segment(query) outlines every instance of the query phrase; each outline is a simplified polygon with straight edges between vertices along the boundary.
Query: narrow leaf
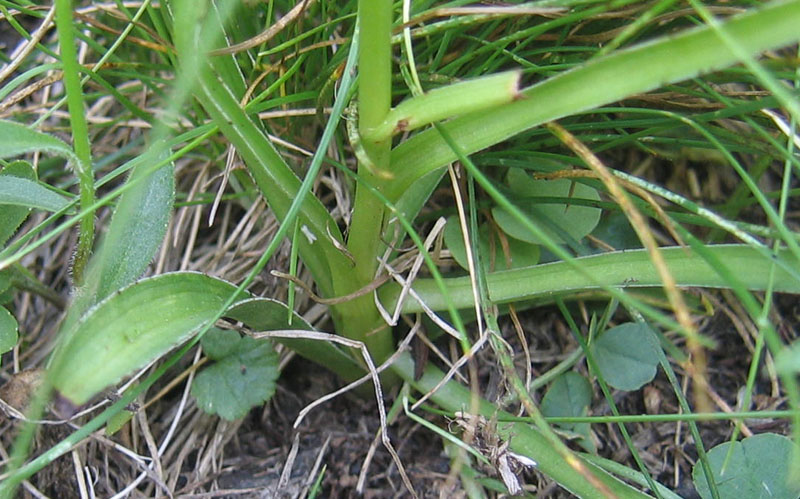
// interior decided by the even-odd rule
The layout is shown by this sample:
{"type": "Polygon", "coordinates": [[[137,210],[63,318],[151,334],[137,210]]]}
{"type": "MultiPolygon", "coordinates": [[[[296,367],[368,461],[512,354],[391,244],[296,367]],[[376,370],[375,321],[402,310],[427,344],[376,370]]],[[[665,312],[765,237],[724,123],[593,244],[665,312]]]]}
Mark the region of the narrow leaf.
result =
{"type": "MultiPolygon", "coordinates": [[[[162,242],[165,235],[174,199],[174,164],[170,163],[149,175],[147,179],[142,180],[122,195],[113,215],[104,244],[99,254],[99,284],[95,300],[101,300],[116,290],[128,285],[140,276],[151,261],[162,242]]],[[[148,163],[142,163],[134,169],[128,181],[141,175],[148,163]]]]}
{"type": "Polygon", "coordinates": [[[0,157],[5,158],[13,157],[32,152],[46,152],[61,156],[66,158],[72,162],[77,162],[77,158],[71,148],[61,140],[47,134],[42,133],[17,123],[0,119],[0,157]]]}
{"type": "MultiPolygon", "coordinates": [[[[30,207],[5,205],[0,207],[3,211],[3,215],[0,219],[0,246],[4,245],[13,235],[22,223],[27,217],[30,211],[30,207]]],[[[0,179],[9,176],[36,181],[36,173],[31,164],[25,161],[14,161],[5,167],[0,174],[0,179]]],[[[2,192],[0,192],[0,197],[2,197],[2,192]]]]}
{"type": "Polygon", "coordinates": [[[70,202],[70,200],[49,189],[39,182],[25,178],[0,175],[0,204],[7,204],[53,212],[61,210],[70,202]]]}

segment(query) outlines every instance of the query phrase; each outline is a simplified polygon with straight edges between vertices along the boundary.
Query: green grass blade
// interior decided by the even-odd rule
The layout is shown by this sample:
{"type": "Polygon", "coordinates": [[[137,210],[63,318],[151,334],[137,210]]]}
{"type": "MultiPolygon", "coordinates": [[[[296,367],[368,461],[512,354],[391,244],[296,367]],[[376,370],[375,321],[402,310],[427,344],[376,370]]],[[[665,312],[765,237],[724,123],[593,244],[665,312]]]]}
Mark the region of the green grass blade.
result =
{"type": "MultiPolygon", "coordinates": [[[[519,100],[495,110],[457,118],[443,125],[464,153],[468,154],[483,149],[540,124],[619,100],[635,93],[645,92],[671,82],[676,82],[736,63],[738,58],[711,27],[699,27],[674,36],[663,38],[593,60],[573,70],[565,72],[522,91],[519,100]]],[[[736,17],[724,23],[725,31],[737,40],[740,48],[752,54],[771,48],[792,43],[800,38],[800,0],[773,2],[760,9],[736,17]]],[[[426,173],[456,159],[456,155],[435,130],[427,130],[404,142],[392,151],[392,168],[396,175],[387,193],[388,198],[395,201],[413,182],[426,173]]]]}
{"type": "MultiPolygon", "coordinates": [[[[95,197],[91,150],[82,86],[80,80],[80,66],[78,60],[76,46],[76,33],[72,16],[72,0],[56,0],[56,14],[55,18],[64,73],[63,78],[69,112],[73,144],[78,160],[75,165],[80,185],[80,207],[85,209],[94,203],[95,197]]],[[[80,221],[79,237],[73,263],[73,277],[77,283],[83,283],[84,271],[88,263],[94,241],[94,217],[85,217],[80,221]]]]}
{"type": "MultiPolygon", "coordinates": [[[[239,103],[239,97],[231,89],[219,80],[215,70],[203,61],[198,61],[192,33],[197,30],[197,23],[180,17],[176,17],[177,44],[179,54],[187,64],[197,64],[197,85],[195,95],[225,136],[235,147],[244,160],[256,184],[278,218],[284,221],[292,203],[300,192],[301,181],[292,171],[263,132],[244,111],[239,103]]],[[[299,237],[300,253],[304,262],[310,269],[322,291],[328,296],[332,295],[331,267],[347,268],[349,262],[328,237],[329,233],[341,241],[337,225],[324,206],[314,196],[304,196],[298,218],[301,229],[304,225],[317,238],[313,241],[299,237]]],[[[196,6],[186,6],[190,10],[195,10],[196,6]]]]}

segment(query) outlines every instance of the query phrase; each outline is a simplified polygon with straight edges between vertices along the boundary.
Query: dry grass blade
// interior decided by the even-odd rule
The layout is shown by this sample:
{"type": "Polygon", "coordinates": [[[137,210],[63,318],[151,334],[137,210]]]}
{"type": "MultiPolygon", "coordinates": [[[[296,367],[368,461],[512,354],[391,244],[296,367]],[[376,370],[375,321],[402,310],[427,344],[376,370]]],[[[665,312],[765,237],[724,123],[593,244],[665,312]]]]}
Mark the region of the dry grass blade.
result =
{"type": "Polygon", "coordinates": [[[309,7],[316,1],[314,0],[303,0],[266,30],[258,35],[244,42],[224,48],[211,51],[210,55],[215,56],[233,54],[244,51],[265,43],[273,38],[297,18],[309,7]]]}
{"type": "Polygon", "coordinates": [[[572,134],[556,122],[547,123],[548,129],[583,160],[598,176],[628,218],[638,237],[649,253],[650,257],[662,280],[665,292],[679,322],[687,336],[689,350],[695,359],[686,363],[686,367],[695,383],[694,388],[694,395],[696,406],[700,412],[707,412],[710,408],[708,397],[709,384],[706,375],[707,364],[705,352],[698,338],[698,333],[682,295],[659,250],[658,245],[644,217],[628,197],[615,177],[595,154],[572,134]]]}
{"type": "MultiPolygon", "coordinates": [[[[479,336],[483,340],[486,333],[484,326],[484,320],[481,308],[481,303],[477,280],[477,271],[475,267],[475,257],[472,251],[471,235],[468,227],[467,218],[464,207],[459,180],[451,163],[448,167],[448,171],[453,189],[453,193],[455,198],[457,211],[468,264],[468,272],[470,280],[479,336]]],[[[478,238],[477,233],[473,237],[478,238]]]]}
{"type": "Polygon", "coordinates": [[[52,27],[55,14],[55,5],[49,11],[47,15],[37,30],[33,34],[28,42],[17,51],[11,54],[11,60],[0,72],[0,84],[21,65],[24,60],[33,50],[48,30],[52,27]]]}

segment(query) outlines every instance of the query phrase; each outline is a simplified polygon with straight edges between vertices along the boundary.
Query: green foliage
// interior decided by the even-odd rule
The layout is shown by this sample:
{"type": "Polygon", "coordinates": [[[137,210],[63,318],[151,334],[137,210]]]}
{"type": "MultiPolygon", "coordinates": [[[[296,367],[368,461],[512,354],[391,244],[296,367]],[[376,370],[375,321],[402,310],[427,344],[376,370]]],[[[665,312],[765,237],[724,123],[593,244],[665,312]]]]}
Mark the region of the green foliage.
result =
{"type": "MultiPolygon", "coordinates": [[[[3,211],[3,215],[0,219],[0,246],[4,245],[13,235],[27,217],[30,211],[29,207],[21,206],[3,205],[0,202],[0,207],[3,211]]],[[[14,161],[3,168],[0,172],[0,201],[16,192],[16,189],[6,187],[2,187],[2,183],[9,177],[25,179],[32,181],[36,181],[36,174],[29,162],[21,161],[14,161]]],[[[29,198],[30,202],[35,198],[29,198]]]]}
{"type": "Polygon", "coordinates": [[[118,432],[121,429],[132,419],[135,413],[129,410],[122,410],[111,417],[107,423],[105,431],[106,435],[111,436],[118,432]]]}
{"type": "Polygon", "coordinates": [[[118,381],[124,376],[154,360],[188,339],[213,318],[236,288],[227,282],[197,273],[177,272],[140,280],[103,300],[91,309],[68,329],[62,331],[62,342],[55,353],[50,372],[53,385],[62,395],[75,405],[81,405],[101,390],[118,381]]]}
{"type": "MultiPolygon", "coordinates": [[[[545,417],[556,417],[560,416],[575,417],[585,416],[592,401],[592,389],[588,380],[577,372],[566,372],[560,376],[551,384],[542,400],[540,409],[545,417]]],[[[589,423],[558,423],[557,426],[562,429],[580,435],[579,444],[589,452],[596,452],[596,446],[591,437],[591,431],[589,423]]]]}
{"type": "MultiPolygon", "coordinates": [[[[301,330],[312,331],[313,327],[293,311],[292,324],[288,323],[288,310],[286,305],[276,300],[265,298],[251,298],[239,302],[233,306],[225,313],[226,317],[243,322],[251,329],[259,331],[284,330],[301,330]]],[[[335,372],[354,377],[363,374],[364,370],[350,355],[330,343],[317,341],[310,341],[298,338],[278,338],[277,341],[285,345],[307,359],[314,361],[324,358],[325,366],[335,372]]]]}
{"type": "Polygon", "coordinates": [[[0,158],[9,158],[32,152],[45,152],[61,156],[72,162],[77,162],[77,158],[71,148],[62,141],[52,136],[37,131],[15,122],[0,120],[0,158]]]}
{"type": "Polygon", "coordinates": [[[62,210],[69,204],[70,200],[46,187],[42,184],[34,180],[10,175],[0,175],[0,204],[11,205],[25,209],[38,209],[55,212],[62,210]]]}
{"type": "Polygon", "coordinates": [[[608,384],[618,389],[630,391],[639,389],[654,378],[659,362],[659,357],[653,346],[653,341],[645,336],[655,336],[648,325],[640,323],[626,323],[609,329],[601,334],[590,346],[599,370],[608,384]]]}
{"type": "Polygon", "coordinates": [[[203,337],[201,341],[204,351],[215,362],[198,374],[192,386],[192,393],[197,399],[198,405],[208,414],[217,414],[224,419],[233,420],[243,417],[250,409],[266,401],[274,394],[276,381],[279,373],[278,366],[278,356],[268,340],[258,340],[251,337],[242,337],[235,331],[212,328],[203,337]]]}
{"type": "Polygon", "coordinates": [[[780,354],[776,359],[776,367],[781,372],[788,375],[793,375],[800,372],[800,341],[796,341],[780,352],[780,354]]]}
{"type": "Polygon", "coordinates": [[[95,300],[100,300],[117,290],[131,283],[142,274],[164,239],[174,199],[174,164],[170,163],[145,176],[142,171],[150,165],[142,163],[132,173],[128,181],[144,176],[146,177],[121,196],[115,210],[104,241],[105,246],[94,262],[99,267],[98,288],[95,295],[95,300]]]}
{"type": "MultiPolygon", "coordinates": [[[[481,225],[476,236],[478,240],[478,246],[482,262],[487,271],[498,271],[534,265],[539,262],[540,252],[540,246],[510,238],[506,238],[509,253],[506,257],[500,238],[486,225],[481,225]]],[[[465,245],[458,217],[449,217],[444,232],[444,242],[458,264],[465,269],[469,268],[467,260],[465,245]]]]}
{"type": "MultiPolygon", "coordinates": [[[[713,472],[720,499],[752,498],[797,499],[800,495],[800,482],[793,466],[800,451],[792,441],[784,436],[771,433],[764,433],[733,442],[726,442],[715,447],[708,452],[708,460],[713,472]]],[[[701,466],[698,462],[694,467],[692,475],[697,490],[703,499],[710,499],[712,495],[701,466]]]]}
{"type": "MultiPolygon", "coordinates": [[[[717,21],[695,6],[706,25],[664,0],[641,6],[622,2],[643,16],[605,16],[614,9],[608,2],[555,2],[570,9],[542,17],[529,15],[428,17],[436,2],[413,2],[407,40],[391,33],[400,24],[391,2],[351,1],[332,9],[326,2],[309,2],[308,23],[303,19],[251,50],[205,57],[209,51],[250,39],[295,3],[284,0],[259,4],[181,0],[146,7],[147,14],[127,23],[112,15],[104,21],[126,30],[110,48],[94,37],[88,47],[114,63],[85,72],[95,86],[82,88],[73,40],[85,21],[71,18],[68,0],[57,0],[60,51],[45,40],[36,47],[61,58],[71,123],[50,109],[39,121],[70,131],[75,148],[22,124],[0,121],[0,158],[40,152],[68,159],[78,178],[38,164],[41,182],[26,163],[11,164],[0,175],[0,244],[11,239],[31,209],[61,212],[72,200],[55,190],[79,187],[81,224],[75,287],[49,371],[55,388],[76,405],[186,341],[181,353],[222,315],[261,331],[313,328],[279,301],[239,294],[237,287],[201,274],[177,273],[136,281],[160,246],[173,208],[176,158],[219,165],[226,147],[232,144],[248,171],[235,168],[229,180],[230,199],[249,211],[258,193],[283,225],[241,286],[247,288],[284,237],[288,237],[323,298],[357,294],[355,299],[329,301],[335,332],[365,343],[377,361],[393,352],[394,339],[366,290],[376,280],[379,258],[398,256],[413,241],[420,251],[427,200],[438,213],[453,213],[438,188],[445,165],[458,159],[464,167],[465,207],[479,227],[472,235],[482,265],[476,276],[441,278],[433,262],[413,283],[418,298],[405,301],[402,312],[447,311],[465,352],[473,346],[457,310],[477,309],[491,331],[499,331],[495,305],[509,303],[523,307],[572,298],[618,299],[638,321],[640,315],[682,331],[654,299],[664,281],[646,251],[638,250],[629,225],[596,179],[535,180],[530,172],[586,167],[585,161],[536,126],[556,119],[606,162],[645,215],[665,226],[665,216],[692,248],[664,248],[661,253],[677,286],[730,287],[758,326],[777,363],[791,408],[798,409],[797,348],[786,349],[751,290],[800,293],[800,242],[784,220],[796,157],[760,110],[781,107],[798,117],[798,105],[784,89],[777,97],[729,92],[730,85],[772,89],[796,77],[796,56],[776,50],[757,62],[759,52],[798,42],[799,0],[742,5],[743,14],[717,21]],[[717,213],[659,185],[622,170],[647,171],[652,165],[627,163],[633,161],[703,162],[710,168],[733,168],[744,185],[717,213]],[[89,140],[101,141],[133,116],[154,125],[140,145],[92,161],[89,140]],[[325,158],[341,170],[324,178],[354,177],[335,186],[337,210],[311,190],[325,158]],[[87,122],[80,111],[108,97],[121,112],[109,125],[87,122]],[[116,203],[103,245],[93,249],[94,209],[116,203]],[[257,113],[294,106],[318,106],[318,117],[264,120],[257,113]],[[277,135],[316,150],[304,180],[305,166],[271,139],[277,135]],[[338,121],[353,92],[358,54],[358,115],[346,138],[338,121]],[[781,191],[761,193],[764,172],[785,160],[787,183],[781,191]],[[711,227],[715,242],[731,234],[741,245],[705,245],[696,238],[711,227]],[[589,257],[588,234],[620,250],[589,257]],[[644,192],[669,201],[662,216],[644,199],[644,192]],[[678,112],[658,95],[643,95],[662,86],[675,96],[678,112]],[[764,212],[739,222],[739,214],[755,204],[764,212]],[[559,261],[538,266],[542,246],[559,261]],[[746,66],[704,78],[698,76],[742,62],[746,66]],[[128,92],[147,95],[147,109],[139,108],[128,92]],[[354,153],[359,163],[355,176],[345,160],[354,153]],[[320,141],[314,138],[326,113],[330,114],[320,141]],[[94,187],[111,190],[104,199],[94,200],[94,187]],[[324,109],[333,88],[339,88],[331,110],[324,109]],[[596,43],[580,40],[607,34],[613,38],[596,43]],[[131,172],[125,183],[114,181],[123,170],[131,172]],[[750,165],[750,157],[766,158],[763,165],[750,165]],[[531,86],[517,89],[520,73],[531,86]],[[94,251],[87,273],[79,270],[94,251]],[[391,66],[400,57],[399,77],[391,66]],[[335,38],[337,51],[325,52],[335,38]],[[597,109],[618,101],[622,107],[597,109]]],[[[277,358],[269,342],[213,329],[201,338],[205,353],[215,362],[198,375],[193,390],[201,407],[228,419],[239,418],[274,392],[277,358]]],[[[576,495],[592,496],[600,483],[619,498],[644,494],[571,452],[533,410],[531,421],[498,426],[496,436],[510,448],[540,462],[540,471],[576,495]]],[[[649,326],[630,323],[602,332],[589,346],[602,376],[616,389],[634,390],[653,379],[659,359],[669,368],[649,326]]],[[[409,357],[403,353],[383,377],[387,388],[397,375],[421,392],[439,387],[430,400],[447,411],[462,411],[477,397],[454,380],[438,387],[444,374],[429,367],[418,380],[409,357]]],[[[544,415],[584,416],[591,399],[591,385],[576,372],[567,372],[553,380],[540,406],[544,415]]],[[[19,261],[78,221],[72,216],[56,227],[45,221],[0,255],[0,294],[9,300],[19,261]]],[[[350,351],[299,336],[275,340],[351,380],[365,373],[350,351]]],[[[109,419],[102,415],[19,471],[4,470],[3,494],[109,419]]],[[[531,396],[514,375],[513,353],[492,336],[491,345],[517,397],[531,396]]],[[[466,268],[466,249],[459,225],[451,217],[443,237],[458,264],[466,268]]],[[[658,491],[643,463],[637,471],[620,465],[611,472],[658,491]]],[[[42,73],[24,62],[20,76],[0,89],[3,97],[42,73]]],[[[588,423],[559,424],[561,430],[580,434],[583,447],[593,451],[588,423]]],[[[397,303],[400,287],[390,282],[377,291],[385,306],[397,303]]],[[[476,402],[484,417],[510,417],[483,399],[476,402]]],[[[707,461],[696,436],[700,462],[719,463],[715,448],[707,461]]],[[[129,397],[153,384],[149,377],[122,396],[129,397]]],[[[192,191],[192,204],[213,197],[192,191]]],[[[748,462],[733,459],[749,480],[748,462]]],[[[718,490],[726,497],[725,475],[718,490]]]]}
{"type": "Polygon", "coordinates": [[[0,306],[0,355],[13,349],[18,340],[18,323],[12,314],[5,308],[0,306]]]}
{"type": "MultiPolygon", "coordinates": [[[[583,205],[569,204],[574,199],[585,201],[599,201],[600,197],[595,189],[584,184],[565,179],[549,180],[534,180],[521,169],[510,169],[505,180],[512,195],[510,199],[517,204],[530,219],[555,243],[575,242],[587,235],[598,225],[601,213],[601,209],[583,205]],[[542,203],[538,198],[563,198],[563,203],[542,203]]],[[[533,244],[543,244],[543,240],[533,234],[507,211],[499,207],[493,209],[492,213],[497,223],[504,232],[512,237],[533,244]]]]}

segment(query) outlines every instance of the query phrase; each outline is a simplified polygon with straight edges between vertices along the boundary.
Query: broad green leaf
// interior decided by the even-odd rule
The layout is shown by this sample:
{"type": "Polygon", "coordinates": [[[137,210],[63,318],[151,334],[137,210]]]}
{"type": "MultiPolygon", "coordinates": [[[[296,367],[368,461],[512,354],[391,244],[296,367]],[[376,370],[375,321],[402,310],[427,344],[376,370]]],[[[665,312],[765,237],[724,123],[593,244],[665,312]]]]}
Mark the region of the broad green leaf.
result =
{"type": "Polygon", "coordinates": [[[12,314],[5,307],[0,307],[0,355],[13,349],[17,342],[18,338],[18,323],[12,314]]]}
{"type": "Polygon", "coordinates": [[[617,249],[624,250],[628,249],[641,248],[642,246],[640,241],[627,218],[623,213],[611,211],[604,214],[601,219],[596,228],[591,232],[592,236],[617,249]]]}
{"type": "MultiPolygon", "coordinates": [[[[170,163],[149,175],[147,179],[142,180],[122,195],[115,210],[102,248],[98,254],[99,282],[95,300],[101,300],[113,292],[129,284],[142,275],[163,241],[174,199],[174,164],[170,163]]],[[[145,163],[136,167],[130,176],[129,181],[142,174],[141,170],[149,165],[145,163]]]]}
{"type": "MultiPolygon", "coordinates": [[[[708,452],[708,459],[721,499],[736,499],[740,498],[757,499],[797,499],[800,495],[800,482],[791,480],[791,467],[794,461],[794,456],[798,450],[791,440],[778,434],[764,433],[735,442],[726,442],[715,447],[708,452]],[[725,463],[731,445],[734,446],[730,459],[725,463]]],[[[701,463],[697,462],[693,469],[693,479],[698,492],[703,499],[708,499],[712,497],[701,463]]]]}
{"type": "MultiPolygon", "coordinates": [[[[23,206],[18,206],[4,205],[0,204],[0,210],[2,210],[2,217],[0,217],[0,246],[4,245],[16,231],[29,214],[30,208],[23,206]]],[[[26,179],[32,181],[36,181],[36,173],[32,166],[27,161],[14,161],[5,167],[0,174],[0,179],[9,176],[26,179]]]]}
{"type": "Polygon", "coordinates": [[[267,400],[274,394],[276,381],[279,373],[279,359],[269,340],[258,340],[251,337],[242,337],[235,331],[229,330],[211,329],[201,340],[204,349],[216,362],[202,371],[196,378],[191,390],[201,408],[209,414],[217,414],[226,420],[233,420],[243,417],[251,408],[261,404],[267,400]]]}
{"type": "Polygon", "coordinates": [[[652,339],[645,336],[654,334],[647,324],[633,323],[625,323],[607,330],[590,346],[599,370],[606,382],[613,387],[622,390],[630,391],[639,389],[654,378],[659,360],[658,354],[654,349],[652,339]]]}
{"type": "Polygon", "coordinates": [[[206,323],[214,317],[227,300],[235,291],[236,287],[227,282],[198,273],[177,272],[140,280],[103,300],[85,313],[70,330],[61,331],[63,344],[58,347],[51,365],[51,376],[54,386],[63,396],[76,405],[81,405],[104,388],[117,382],[123,377],[142,367],[191,337],[206,323]]]}
{"type": "Polygon", "coordinates": [[[45,152],[64,157],[73,162],[78,161],[72,149],[65,143],[59,139],[17,123],[0,119],[0,157],[7,158],[33,152],[45,152]]]}
{"type": "MultiPolygon", "coordinates": [[[[576,372],[569,371],[556,378],[547,391],[541,403],[542,414],[547,417],[578,417],[586,415],[592,399],[592,389],[588,379],[576,372]]],[[[559,428],[581,434],[580,445],[590,452],[595,452],[595,446],[590,435],[590,425],[586,423],[556,423],[559,428]]]]}
{"type": "MultiPolygon", "coordinates": [[[[499,238],[490,232],[490,226],[482,225],[479,229],[478,242],[483,264],[487,271],[504,270],[511,268],[518,268],[537,264],[540,256],[540,249],[538,245],[530,244],[511,238],[507,239],[511,262],[511,267],[507,265],[505,256],[499,238]]],[[[444,233],[444,240],[453,257],[462,268],[468,269],[465,246],[460,224],[457,217],[449,217],[444,233]]]]}
{"type": "Polygon", "coordinates": [[[0,175],[0,205],[5,204],[28,208],[39,209],[52,212],[62,210],[71,200],[51,190],[38,181],[18,177],[9,175],[9,176],[0,175]]]}
{"type": "MultiPolygon", "coordinates": [[[[313,327],[295,313],[291,325],[288,324],[288,309],[285,304],[275,300],[264,298],[252,298],[240,302],[233,306],[225,315],[230,318],[241,321],[249,328],[256,331],[293,330],[313,330],[313,327]]],[[[355,379],[366,371],[346,353],[330,343],[299,338],[276,338],[275,341],[283,344],[305,358],[325,366],[343,377],[355,379]]]]}
{"type": "MultiPolygon", "coordinates": [[[[522,170],[514,168],[509,170],[506,181],[510,190],[515,196],[511,199],[556,243],[564,243],[567,237],[577,241],[590,233],[597,225],[600,219],[601,210],[593,207],[562,203],[562,204],[543,203],[536,198],[553,197],[568,199],[572,198],[599,202],[600,197],[596,190],[586,185],[566,179],[546,180],[534,180],[522,170]]],[[[510,214],[497,206],[492,211],[495,220],[504,232],[517,239],[533,244],[543,243],[510,214]]]]}

